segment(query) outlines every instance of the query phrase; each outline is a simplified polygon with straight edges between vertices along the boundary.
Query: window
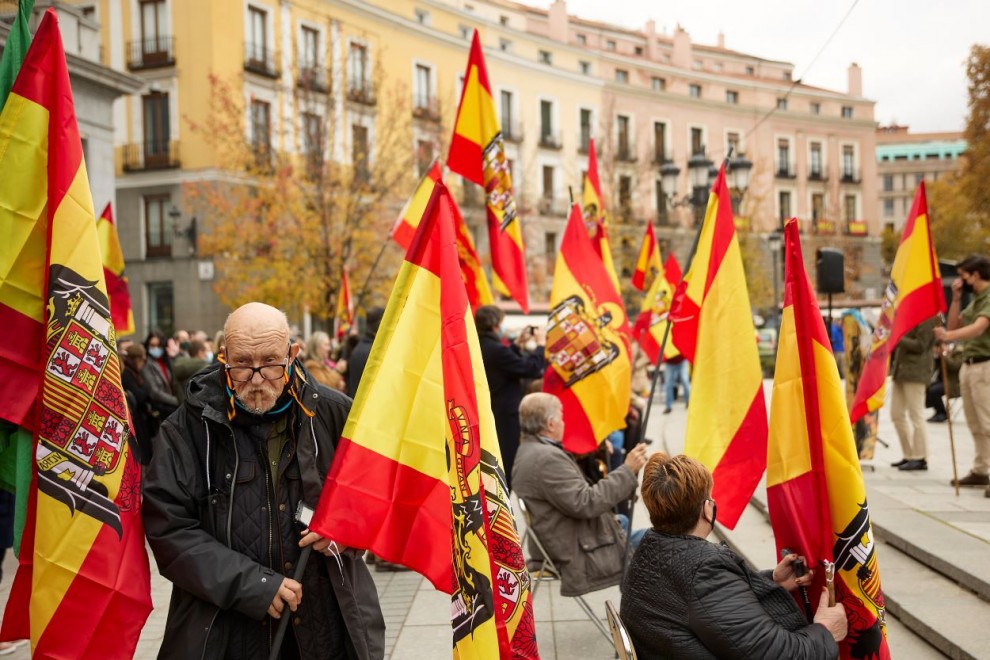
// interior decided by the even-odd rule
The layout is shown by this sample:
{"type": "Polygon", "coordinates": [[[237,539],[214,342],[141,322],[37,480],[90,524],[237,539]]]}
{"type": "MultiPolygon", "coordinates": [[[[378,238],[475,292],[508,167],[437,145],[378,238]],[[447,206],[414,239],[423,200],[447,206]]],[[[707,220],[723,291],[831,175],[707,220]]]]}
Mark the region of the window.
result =
{"type": "Polygon", "coordinates": [[[299,68],[305,70],[315,69],[319,64],[319,32],[312,28],[304,26],[301,29],[301,47],[299,68]]]}
{"type": "Polygon", "coordinates": [[[172,336],[175,330],[174,313],[174,298],[172,282],[155,282],[147,284],[147,291],[149,310],[148,327],[158,329],[167,336],[172,336]]]}
{"type": "Polygon", "coordinates": [[[264,66],[267,61],[267,13],[263,10],[252,6],[248,8],[249,37],[247,46],[249,63],[264,66]]]}
{"type": "Polygon", "coordinates": [[[504,52],[510,52],[512,48],[512,41],[504,38],[500,38],[499,43],[500,50],[504,52]]]}
{"type": "Polygon", "coordinates": [[[666,124],[663,122],[654,122],[654,163],[661,164],[668,160],[666,145],[666,124]]]}
{"type": "Polygon", "coordinates": [[[630,121],[628,116],[617,115],[617,155],[620,160],[631,160],[630,137],[630,121]]]}
{"type": "Polygon", "coordinates": [[[642,56],[644,52],[642,47],[637,45],[634,49],[634,54],[638,56],[642,56]]]}
{"type": "Polygon", "coordinates": [[[856,177],[855,166],[855,149],[853,145],[843,145],[842,150],[842,178],[846,181],[855,181],[856,177]]]}
{"type": "Polygon", "coordinates": [[[508,26],[509,24],[509,17],[505,15],[500,15],[499,17],[499,21],[500,25],[504,26],[508,26]]]}
{"type": "Polygon", "coordinates": [[[322,119],[318,114],[304,112],[301,114],[302,124],[302,142],[303,152],[308,160],[322,160],[323,148],[323,124],[322,119]]]}
{"type": "Polygon", "coordinates": [[[540,142],[545,145],[553,143],[553,125],[552,121],[553,115],[553,105],[551,101],[541,100],[540,103],[540,142]]]}
{"type": "Polygon", "coordinates": [[[738,92],[734,90],[726,90],[726,102],[733,105],[738,104],[738,92]]]}
{"type": "Polygon", "coordinates": [[[588,153],[592,126],[592,111],[583,107],[580,111],[580,138],[579,151],[582,153],[588,153]]]}
{"type": "Polygon", "coordinates": [[[431,89],[432,67],[422,64],[415,64],[413,99],[414,103],[414,109],[429,109],[431,104],[431,89]]]}
{"type": "Polygon", "coordinates": [[[822,144],[819,142],[810,142],[810,149],[809,176],[814,179],[821,179],[823,175],[822,144]]]}
{"type": "Polygon", "coordinates": [[[811,114],[816,115],[821,115],[821,104],[817,102],[810,102],[810,110],[811,114]]]}
{"type": "Polygon", "coordinates": [[[542,168],[542,197],[547,200],[552,200],[554,195],[554,166],[544,165],[542,168]]]}
{"type": "Polygon", "coordinates": [[[618,184],[619,205],[622,212],[628,215],[631,210],[632,200],[632,177],[628,175],[621,175],[619,178],[618,184]]]}
{"type": "Polygon", "coordinates": [[[587,40],[586,35],[578,33],[576,36],[576,43],[583,46],[587,44],[587,40]]]}
{"type": "Polygon", "coordinates": [[[755,75],[755,67],[751,66],[747,66],[746,65],[745,70],[746,75],[752,76],[755,75]]]}
{"type": "Polygon", "coordinates": [[[811,195],[812,221],[815,223],[824,219],[825,198],[824,193],[815,193],[811,195]]]}
{"type": "Polygon", "coordinates": [[[846,195],[844,198],[844,203],[845,219],[847,222],[855,220],[857,216],[857,199],[856,195],[846,195]]]}
{"type": "Polygon", "coordinates": [[[666,195],[663,189],[662,181],[658,179],[655,182],[655,198],[657,217],[658,221],[661,226],[665,226],[669,224],[669,219],[666,195]]]}
{"type": "Polygon", "coordinates": [[[591,63],[587,61],[579,61],[579,69],[582,75],[591,75],[591,63]]]}
{"type": "Polygon", "coordinates": [[[359,124],[352,124],[352,148],[351,153],[354,172],[354,179],[361,182],[367,182],[370,177],[369,164],[369,132],[367,127],[359,124]]]}
{"type": "Polygon", "coordinates": [[[538,50],[538,61],[543,64],[552,65],[552,52],[544,50],[538,50]]]}
{"type": "Polygon", "coordinates": [[[165,0],[145,0],[140,3],[141,25],[142,51],[144,55],[167,52],[168,46],[166,42],[168,36],[166,32],[167,6],[165,0]]]}
{"type": "Polygon", "coordinates": [[[700,98],[702,95],[701,85],[697,84],[689,84],[689,95],[694,98],[700,98]]]}
{"type": "Polygon", "coordinates": [[[461,24],[459,28],[460,35],[462,39],[469,40],[472,38],[473,33],[473,29],[465,25],[461,24]]]}
{"type": "Polygon", "coordinates": [[[924,181],[925,177],[923,173],[919,173],[915,175],[915,185],[916,187],[922,183],[924,181]]]}
{"type": "Polygon", "coordinates": [[[782,138],[777,140],[777,171],[779,176],[784,176],[786,177],[791,175],[790,156],[790,144],[788,139],[782,138]]]}
{"type": "Polygon", "coordinates": [[[606,50],[611,51],[615,51],[616,49],[616,41],[614,40],[607,40],[606,43],[606,50]]]}
{"type": "Polygon", "coordinates": [[[690,130],[691,154],[692,156],[697,155],[705,155],[704,134],[702,128],[692,127],[690,130]]]}
{"type": "Polygon", "coordinates": [[[143,121],[144,137],[143,152],[145,168],[165,167],[169,165],[170,128],[169,105],[169,94],[153,92],[143,97],[143,121]]]}
{"type": "Polygon", "coordinates": [[[628,83],[628,71],[621,69],[615,69],[615,81],[622,83],[628,83]]]}
{"type": "Polygon", "coordinates": [[[885,192],[889,192],[893,191],[893,175],[884,175],[883,180],[883,189],[885,192]]]}
{"type": "Polygon", "coordinates": [[[843,119],[853,119],[853,108],[850,106],[842,106],[841,115],[843,119]]]}
{"type": "Polygon", "coordinates": [[[666,86],[665,79],[661,77],[651,77],[651,88],[655,91],[664,91],[666,86]]]}
{"type": "Polygon", "coordinates": [[[251,102],[250,109],[252,130],[251,135],[252,146],[256,154],[260,157],[266,157],[270,156],[271,146],[271,105],[267,102],[254,99],[251,102]]]}
{"type": "Polygon", "coordinates": [[[363,94],[368,91],[368,83],[369,77],[367,47],[363,44],[351,42],[348,55],[348,83],[350,91],[363,94]]]}
{"type": "Polygon", "coordinates": [[[416,144],[416,161],[418,176],[423,178],[433,163],[434,157],[433,141],[420,139],[416,144]]]}
{"type": "Polygon", "coordinates": [[[544,257],[546,265],[547,274],[552,276],[554,272],[557,256],[557,232],[545,232],[544,257]]]}
{"type": "Polygon", "coordinates": [[[512,139],[516,137],[515,132],[513,112],[513,92],[501,89],[500,96],[501,124],[503,136],[507,139],[512,139]]]}
{"type": "Polygon", "coordinates": [[[792,217],[791,206],[791,193],[788,191],[778,191],[778,198],[779,218],[781,225],[787,220],[792,217]]]}
{"type": "Polygon", "coordinates": [[[145,257],[170,257],[172,252],[172,222],[168,214],[171,199],[168,195],[145,197],[145,257]]]}
{"type": "Polygon", "coordinates": [[[731,131],[726,134],[726,145],[727,149],[726,154],[731,154],[736,157],[741,156],[741,138],[739,132],[731,131]]]}
{"type": "Polygon", "coordinates": [[[884,199],[884,215],[889,217],[894,215],[894,204],[895,200],[891,198],[892,199],[884,199]]]}
{"type": "Polygon", "coordinates": [[[776,105],[777,110],[787,111],[788,105],[788,101],[786,97],[777,98],[776,105]]]}
{"type": "Polygon", "coordinates": [[[414,12],[415,20],[420,24],[426,26],[430,26],[431,22],[430,12],[423,9],[416,8],[414,12]]]}
{"type": "Polygon", "coordinates": [[[703,66],[703,62],[697,59],[693,61],[692,66],[693,69],[698,71],[702,70],[703,66]]]}

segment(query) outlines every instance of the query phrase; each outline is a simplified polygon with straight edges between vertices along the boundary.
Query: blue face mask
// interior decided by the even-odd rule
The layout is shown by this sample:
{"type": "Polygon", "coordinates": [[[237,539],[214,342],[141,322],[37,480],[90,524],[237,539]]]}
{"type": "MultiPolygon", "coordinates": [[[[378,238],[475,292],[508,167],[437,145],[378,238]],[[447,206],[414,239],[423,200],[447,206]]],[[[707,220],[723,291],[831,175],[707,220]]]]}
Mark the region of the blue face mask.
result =
{"type": "Polygon", "coordinates": [[[160,359],[163,355],[163,349],[160,347],[150,347],[148,351],[149,356],[155,359],[160,359]]]}
{"type": "Polygon", "coordinates": [[[205,355],[205,359],[208,363],[212,363],[214,359],[214,353],[209,351],[207,351],[205,355]]]}

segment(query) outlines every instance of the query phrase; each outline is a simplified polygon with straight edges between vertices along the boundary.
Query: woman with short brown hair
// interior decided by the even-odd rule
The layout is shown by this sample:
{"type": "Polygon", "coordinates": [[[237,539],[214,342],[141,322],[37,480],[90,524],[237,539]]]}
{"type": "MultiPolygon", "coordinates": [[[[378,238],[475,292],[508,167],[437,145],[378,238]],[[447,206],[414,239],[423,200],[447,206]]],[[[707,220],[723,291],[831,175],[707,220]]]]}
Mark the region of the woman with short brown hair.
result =
{"type": "Polygon", "coordinates": [[[798,556],[791,553],[772,571],[756,572],[725,546],[708,542],[718,511],[711,494],[713,483],[710,471],[698,461],[682,454],[672,458],[659,451],[650,458],[643,472],[642,496],[653,526],[644,536],[624,578],[621,614],[640,657],[703,658],[838,658],[838,643],[846,636],[847,626],[843,605],[828,607],[824,590],[813,623],[809,624],[788,591],[811,583],[812,572],[797,578],[793,565],[798,556]]]}

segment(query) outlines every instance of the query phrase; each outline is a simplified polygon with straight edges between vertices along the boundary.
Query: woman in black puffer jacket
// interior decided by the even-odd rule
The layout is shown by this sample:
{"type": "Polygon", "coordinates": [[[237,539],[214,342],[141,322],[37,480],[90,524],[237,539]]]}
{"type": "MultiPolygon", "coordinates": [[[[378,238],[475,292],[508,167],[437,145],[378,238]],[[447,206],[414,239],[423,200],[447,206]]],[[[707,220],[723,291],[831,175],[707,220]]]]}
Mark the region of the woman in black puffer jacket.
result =
{"type": "Polygon", "coordinates": [[[843,606],[827,607],[827,594],[824,590],[814,620],[810,625],[788,591],[811,583],[811,574],[797,579],[792,565],[797,555],[787,555],[773,571],[755,572],[725,546],[707,542],[715,521],[716,505],[710,494],[713,484],[710,472],[697,460],[681,455],[671,458],[660,451],[652,456],[644,470],[642,494],[654,527],[645,534],[624,580],[620,616],[627,626],[640,658],[835,659],[839,654],[837,643],[846,636],[846,618],[843,606]]]}

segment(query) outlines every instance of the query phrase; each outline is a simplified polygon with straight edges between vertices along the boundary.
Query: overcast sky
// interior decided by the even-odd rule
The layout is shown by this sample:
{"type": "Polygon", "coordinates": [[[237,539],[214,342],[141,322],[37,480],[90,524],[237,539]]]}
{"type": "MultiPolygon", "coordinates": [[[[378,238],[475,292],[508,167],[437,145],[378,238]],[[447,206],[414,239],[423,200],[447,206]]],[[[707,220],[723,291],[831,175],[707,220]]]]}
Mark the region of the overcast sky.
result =
{"type": "MultiPolygon", "coordinates": [[[[990,0],[859,0],[838,33],[809,70],[808,65],[855,1],[845,0],[567,0],[568,14],[640,29],[650,17],[656,21],[658,32],[671,33],[678,23],[689,32],[693,42],[714,46],[719,32],[725,32],[725,47],[766,58],[793,62],[796,76],[808,84],[845,92],[847,85],[847,66],[854,61],[863,68],[864,96],[876,101],[875,119],[882,124],[908,124],[913,132],[962,130],[965,126],[967,97],[964,61],[972,44],[990,45],[990,0]]],[[[546,8],[552,0],[522,0],[546,8]]]]}

